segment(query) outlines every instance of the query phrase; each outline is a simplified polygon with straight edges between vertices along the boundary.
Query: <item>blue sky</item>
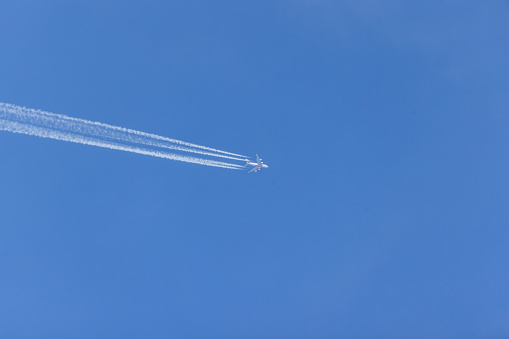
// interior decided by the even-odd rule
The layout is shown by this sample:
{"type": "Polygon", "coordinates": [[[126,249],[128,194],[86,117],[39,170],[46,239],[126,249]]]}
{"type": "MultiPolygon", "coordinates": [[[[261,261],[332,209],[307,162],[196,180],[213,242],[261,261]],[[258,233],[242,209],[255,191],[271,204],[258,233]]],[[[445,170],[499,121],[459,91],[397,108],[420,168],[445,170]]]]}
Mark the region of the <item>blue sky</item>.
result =
{"type": "Polygon", "coordinates": [[[243,154],[259,153],[270,168],[255,175],[3,132],[0,137],[0,333],[2,337],[88,338],[93,337],[197,338],[480,337],[505,337],[509,335],[509,232],[508,226],[509,70],[509,3],[505,1],[326,1],[138,1],[5,1],[0,4],[0,101],[126,127],[243,154]]]}

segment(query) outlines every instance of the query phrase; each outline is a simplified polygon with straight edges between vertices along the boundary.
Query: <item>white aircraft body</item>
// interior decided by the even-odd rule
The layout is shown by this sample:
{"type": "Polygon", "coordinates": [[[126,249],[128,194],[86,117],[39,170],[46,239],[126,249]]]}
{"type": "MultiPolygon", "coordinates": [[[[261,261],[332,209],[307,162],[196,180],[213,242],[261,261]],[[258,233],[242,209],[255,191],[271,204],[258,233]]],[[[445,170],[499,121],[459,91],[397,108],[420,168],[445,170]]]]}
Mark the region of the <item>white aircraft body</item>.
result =
{"type": "Polygon", "coordinates": [[[256,162],[252,162],[248,160],[246,160],[246,166],[250,165],[255,167],[252,168],[249,172],[249,173],[254,171],[255,173],[262,168],[268,168],[268,165],[264,164],[263,163],[261,158],[256,154],[256,158],[257,160],[256,162]]]}

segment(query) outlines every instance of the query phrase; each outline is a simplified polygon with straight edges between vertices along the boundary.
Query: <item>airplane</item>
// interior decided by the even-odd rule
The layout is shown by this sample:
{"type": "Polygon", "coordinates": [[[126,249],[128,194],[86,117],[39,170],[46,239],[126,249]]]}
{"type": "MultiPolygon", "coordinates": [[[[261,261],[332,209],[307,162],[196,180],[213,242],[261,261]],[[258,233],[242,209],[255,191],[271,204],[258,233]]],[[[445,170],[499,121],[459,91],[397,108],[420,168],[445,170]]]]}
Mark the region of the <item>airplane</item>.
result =
{"type": "Polygon", "coordinates": [[[250,162],[250,161],[246,159],[246,164],[245,166],[251,165],[255,167],[249,171],[249,173],[254,171],[255,173],[262,168],[268,168],[268,165],[264,164],[263,163],[261,158],[256,154],[257,161],[255,162],[250,162]]]}

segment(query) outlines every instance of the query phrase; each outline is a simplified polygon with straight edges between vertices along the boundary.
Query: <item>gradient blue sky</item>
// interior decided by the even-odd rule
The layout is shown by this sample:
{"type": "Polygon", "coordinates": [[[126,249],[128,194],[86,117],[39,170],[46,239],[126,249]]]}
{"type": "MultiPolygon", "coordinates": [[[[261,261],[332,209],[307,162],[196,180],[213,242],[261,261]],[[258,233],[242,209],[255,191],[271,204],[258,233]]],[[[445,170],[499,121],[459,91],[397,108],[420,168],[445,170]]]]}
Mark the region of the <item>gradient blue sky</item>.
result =
{"type": "Polygon", "coordinates": [[[423,337],[500,338],[509,336],[509,158],[509,2],[500,0],[486,1],[326,1],[6,1],[0,2],[0,101],[136,129],[243,154],[259,153],[271,167],[255,175],[3,132],[0,136],[0,338],[260,338],[423,337]]]}

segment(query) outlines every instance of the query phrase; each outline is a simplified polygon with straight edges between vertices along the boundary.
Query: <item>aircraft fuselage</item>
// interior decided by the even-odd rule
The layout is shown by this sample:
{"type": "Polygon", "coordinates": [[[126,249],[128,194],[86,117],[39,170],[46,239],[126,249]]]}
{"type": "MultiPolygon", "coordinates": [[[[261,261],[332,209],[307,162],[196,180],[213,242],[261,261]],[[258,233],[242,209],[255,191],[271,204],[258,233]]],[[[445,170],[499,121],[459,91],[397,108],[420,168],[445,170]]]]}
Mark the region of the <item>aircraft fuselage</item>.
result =
{"type": "Polygon", "coordinates": [[[250,162],[247,164],[258,168],[268,168],[268,165],[263,164],[261,165],[258,164],[253,162],[250,162]]]}

